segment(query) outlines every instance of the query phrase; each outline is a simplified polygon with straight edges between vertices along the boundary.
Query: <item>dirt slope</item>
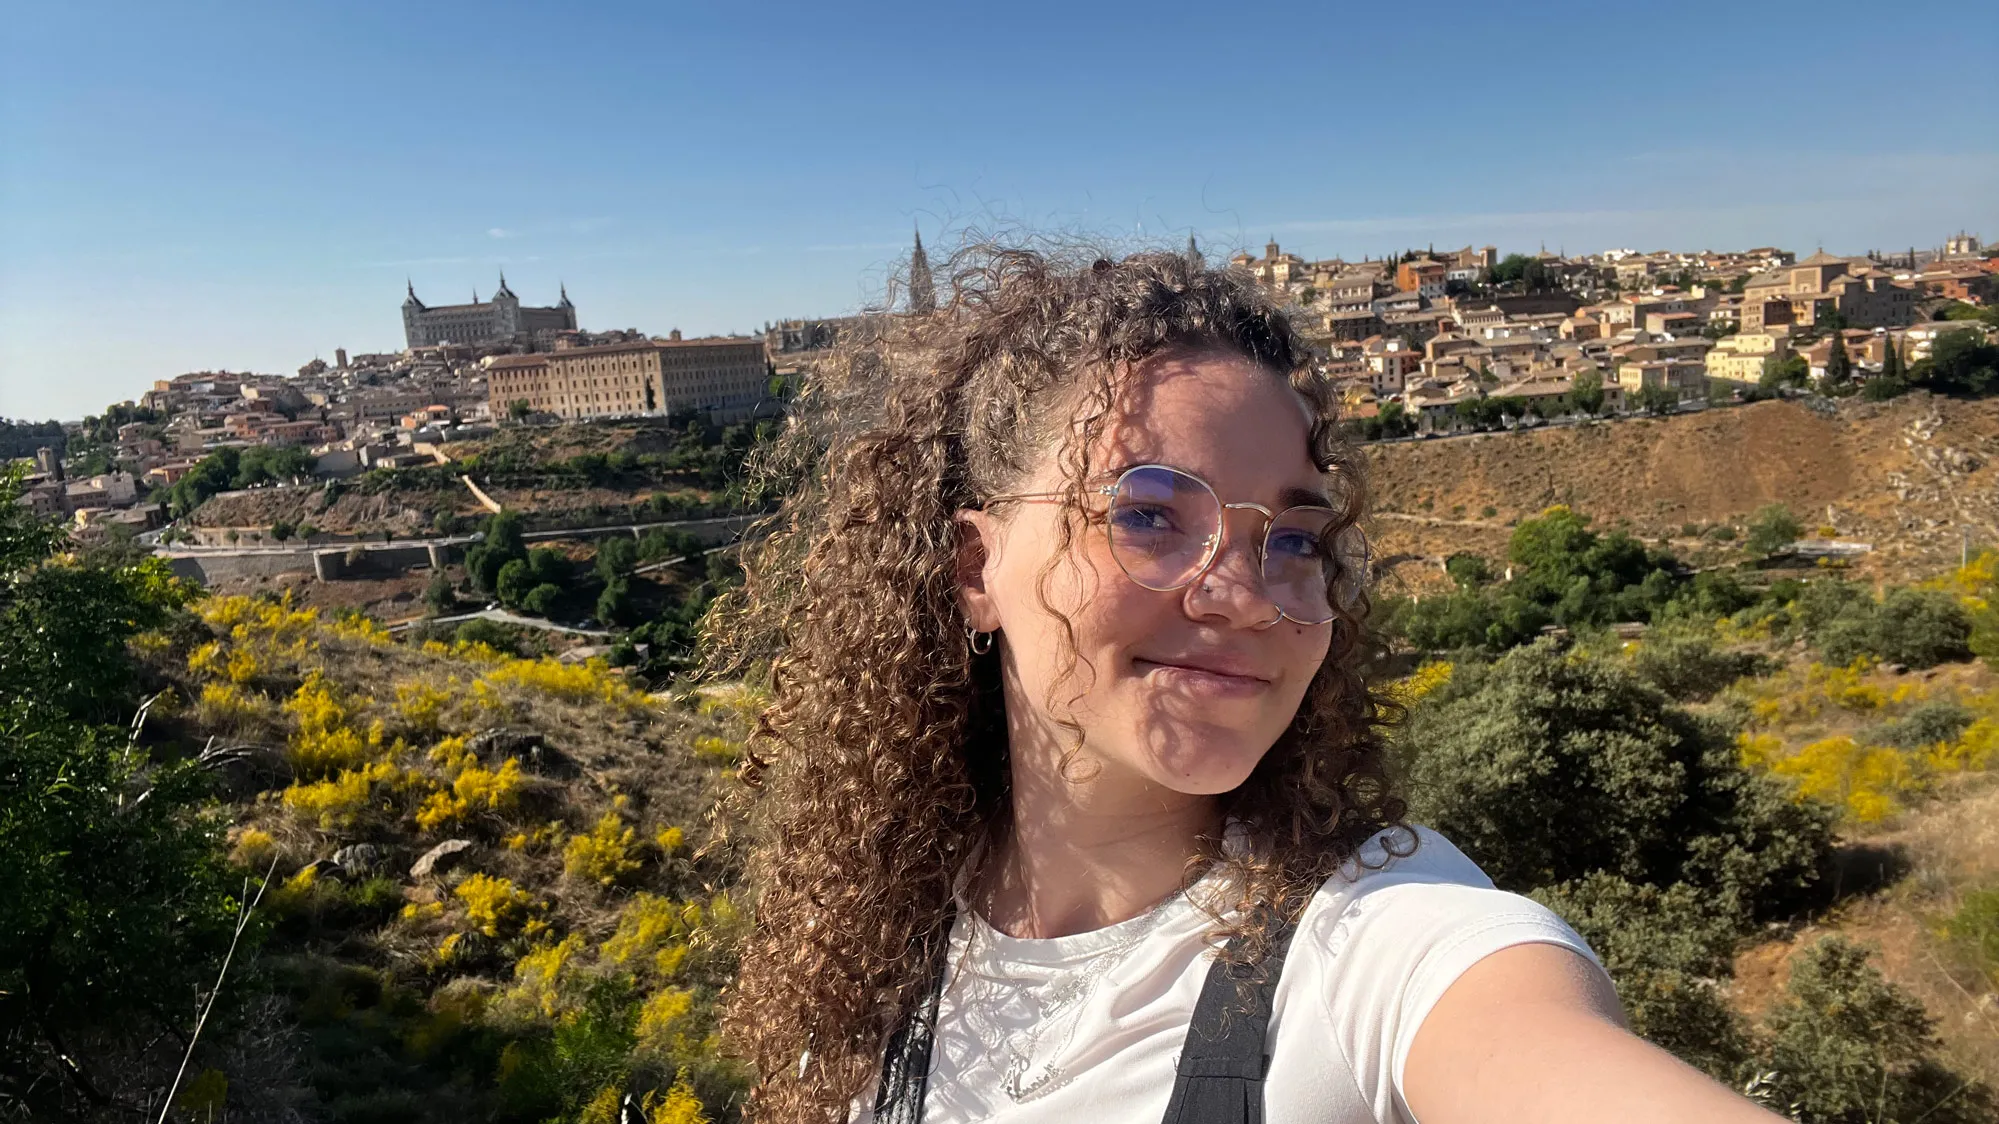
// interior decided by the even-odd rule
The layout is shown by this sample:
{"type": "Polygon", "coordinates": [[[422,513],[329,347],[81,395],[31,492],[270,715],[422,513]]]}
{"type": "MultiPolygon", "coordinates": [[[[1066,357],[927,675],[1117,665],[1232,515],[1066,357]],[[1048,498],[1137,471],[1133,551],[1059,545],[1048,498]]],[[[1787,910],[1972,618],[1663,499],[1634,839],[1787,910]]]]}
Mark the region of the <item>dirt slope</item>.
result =
{"type": "Polygon", "coordinates": [[[1830,528],[1838,538],[1873,543],[1875,553],[1856,568],[1863,575],[1894,580],[1930,574],[1956,560],[1961,529],[1969,529],[1974,544],[1999,542],[1999,400],[1967,402],[1916,393],[1887,403],[1844,402],[1826,414],[1797,401],[1773,401],[1666,419],[1641,419],[1370,447],[1369,462],[1378,515],[1372,528],[1379,556],[1408,562],[1464,550],[1502,557],[1511,523],[1563,502],[1607,525],[1623,524],[1646,539],[1684,538],[1689,523],[1697,533],[1718,525],[1740,526],[1764,503],[1786,503],[1809,529],[1830,528]]]}

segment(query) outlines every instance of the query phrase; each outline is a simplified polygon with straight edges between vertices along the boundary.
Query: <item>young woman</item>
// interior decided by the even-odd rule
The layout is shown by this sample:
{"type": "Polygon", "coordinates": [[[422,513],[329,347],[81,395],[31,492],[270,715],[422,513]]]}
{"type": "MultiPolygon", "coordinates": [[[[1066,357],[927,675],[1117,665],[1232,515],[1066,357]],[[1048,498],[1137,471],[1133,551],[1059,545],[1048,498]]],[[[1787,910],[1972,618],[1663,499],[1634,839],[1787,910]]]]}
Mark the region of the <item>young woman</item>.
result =
{"type": "Polygon", "coordinates": [[[1163,253],[1067,268],[1034,253],[985,250],[962,260],[947,308],[852,345],[805,390],[784,444],[791,497],[716,633],[737,657],[769,657],[771,695],[742,774],[756,791],[755,916],[727,1029],[761,1075],[747,1114],[752,1121],[1282,1122],[1743,1121],[1777,1119],[1626,1032],[1611,984],[1582,939],[1537,902],[1499,890],[1444,838],[1406,823],[1383,767],[1383,711],[1357,675],[1364,620],[1361,473],[1334,435],[1334,401],[1286,321],[1250,281],[1163,253]]]}

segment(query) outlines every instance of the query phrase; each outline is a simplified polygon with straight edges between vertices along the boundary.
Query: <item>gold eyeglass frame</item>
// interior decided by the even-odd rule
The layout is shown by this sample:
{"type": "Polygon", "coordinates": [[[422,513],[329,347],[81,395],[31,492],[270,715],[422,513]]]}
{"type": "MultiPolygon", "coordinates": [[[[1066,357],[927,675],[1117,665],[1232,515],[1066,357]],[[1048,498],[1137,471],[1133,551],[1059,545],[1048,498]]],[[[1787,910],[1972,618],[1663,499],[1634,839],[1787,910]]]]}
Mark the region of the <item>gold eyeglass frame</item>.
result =
{"type": "MultiPolygon", "coordinates": [[[[1226,514],[1228,510],[1244,509],[1255,510],[1265,517],[1265,526],[1257,545],[1258,578],[1264,593],[1280,614],[1278,619],[1313,626],[1332,623],[1340,614],[1336,597],[1329,587],[1328,599],[1331,614],[1323,620],[1304,620],[1291,615],[1270,595],[1268,579],[1264,571],[1269,535],[1279,517],[1298,510],[1325,511],[1338,521],[1341,513],[1329,506],[1316,504],[1296,505],[1274,512],[1265,505],[1249,501],[1223,502],[1210,483],[1197,474],[1179,467],[1160,463],[1131,465],[1121,471],[1113,483],[1095,488],[1089,492],[1114,498],[1131,473],[1147,469],[1158,469],[1180,474],[1200,484],[1216,502],[1219,513],[1216,533],[1211,537],[1202,560],[1186,580],[1164,587],[1151,585],[1132,574],[1120,556],[1111,535],[1110,520],[1105,520],[1106,543],[1113,559],[1130,580],[1144,589],[1163,592],[1187,588],[1207,574],[1218,560],[1228,532],[1226,514]]],[[[1016,501],[1047,500],[1069,500],[1067,492],[1008,493],[989,498],[987,504],[1016,501]]],[[[1362,585],[1369,551],[1363,534],[1362,539],[1362,585]]],[[[1359,534],[1357,525],[1349,523],[1339,534],[1351,530],[1359,534]]]]}

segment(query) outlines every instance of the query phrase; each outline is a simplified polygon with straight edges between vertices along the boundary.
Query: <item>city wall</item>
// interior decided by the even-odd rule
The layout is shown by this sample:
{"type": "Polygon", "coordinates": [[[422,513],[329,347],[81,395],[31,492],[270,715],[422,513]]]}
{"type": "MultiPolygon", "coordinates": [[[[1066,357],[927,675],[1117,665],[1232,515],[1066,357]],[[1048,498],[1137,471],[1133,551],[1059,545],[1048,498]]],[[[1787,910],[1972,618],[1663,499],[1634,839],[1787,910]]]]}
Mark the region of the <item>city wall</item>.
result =
{"type": "MultiPolygon", "coordinates": [[[[437,569],[461,560],[477,539],[461,536],[445,539],[371,544],[305,545],[291,548],[212,549],[168,552],[168,561],[175,574],[211,586],[224,581],[289,573],[312,573],[320,581],[391,578],[418,569],[437,569]]],[[[593,539],[628,534],[636,538],[653,527],[668,527],[686,532],[711,545],[727,542],[743,531],[755,516],[731,517],[640,525],[529,532],[522,537],[531,543],[562,539],[593,539]]]]}

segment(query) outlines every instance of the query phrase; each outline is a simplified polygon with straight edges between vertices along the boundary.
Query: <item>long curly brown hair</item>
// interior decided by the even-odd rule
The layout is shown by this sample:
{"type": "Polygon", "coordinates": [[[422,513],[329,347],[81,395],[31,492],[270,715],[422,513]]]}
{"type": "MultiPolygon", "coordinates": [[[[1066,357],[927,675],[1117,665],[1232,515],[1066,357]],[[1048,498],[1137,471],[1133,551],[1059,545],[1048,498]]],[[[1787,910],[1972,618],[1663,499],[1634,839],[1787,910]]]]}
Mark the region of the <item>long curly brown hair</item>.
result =
{"type": "MultiPolygon", "coordinates": [[[[785,432],[762,461],[765,479],[788,494],[745,563],[746,583],[708,618],[711,671],[764,676],[770,698],[749,741],[744,764],[756,918],[727,1007],[725,1033],[760,1075],[746,1114],[755,1121],[841,1121],[872,1078],[888,1035],[921,997],[961,871],[1007,821],[1009,773],[998,654],[973,655],[956,591],[957,512],[1014,489],[1054,447],[1076,497],[1082,496],[1085,451],[1128,371],[1157,354],[1184,349],[1239,355],[1285,380],[1314,408],[1311,451],[1351,524],[1366,501],[1359,462],[1336,434],[1336,399],[1287,320],[1250,278],[1163,252],[1091,261],[1075,254],[975,245],[954,256],[937,314],[869,317],[802,389],[785,432]]],[[[1231,866],[1241,898],[1220,931],[1243,931],[1251,957],[1265,916],[1296,911],[1378,829],[1403,823],[1404,806],[1387,781],[1380,728],[1390,710],[1361,680],[1366,600],[1345,602],[1328,654],[1287,730],[1219,810],[1248,829],[1252,847],[1223,849],[1219,838],[1205,838],[1193,863],[1231,866]]]]}

